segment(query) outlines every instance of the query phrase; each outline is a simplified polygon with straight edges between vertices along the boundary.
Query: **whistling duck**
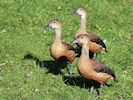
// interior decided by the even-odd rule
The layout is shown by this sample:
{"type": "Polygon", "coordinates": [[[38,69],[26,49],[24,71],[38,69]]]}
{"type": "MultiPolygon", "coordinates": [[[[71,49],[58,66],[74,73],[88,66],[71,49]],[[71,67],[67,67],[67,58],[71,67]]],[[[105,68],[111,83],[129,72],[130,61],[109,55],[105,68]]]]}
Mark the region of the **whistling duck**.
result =
{"type": "MultiPolygon", "coordinates": [[[[94,54],[94,60],[96,56],[96,52],[97,53],[101,51],[106,51],[106,47],[102,39],[96,35],[92,33],[88,32],[87,33],[86,26],[86,17],[87,13],[85,9],[83,8],[79,8],[75,10],[74,13],[75,14],[80,15],[80,26],[78,30],[77,30],[75,34],[75,38],[81,34],[87,34],[90,40],[91,41],[95,43],[92,43],[96,45],[94,47],[98,46],[99,49],[96,50],[92,50],[92,51],[94,54]]],[[[92,48],[93,49],[93,45],[92,48]]]]}
{"type": "Polygon", "coordinates": [[[91,59],[88,57],[89,53],[89,48],[88,44],[90,44],[90,40],[89,39],[86,35],[83,35],[77,38],[75,39],[77,40],[73,40],[73,43],[80,43],[82,47],[82,52],[80,57],[78,61],[78,69],[81,75],[86,78],[88,79],[92,79],[92,80],[96,81],[102,85],[103,84],[108,80],[111,79],[115,80],[115,75],[114,73],[109,67],[102,63],[94,59],[91,59]]]}
{"type": "Polygon", "coordinates": [[[61,42],[61,23],[57,20],[53,20],[51,21],[50,21],[48,25],[46,27],[52,28],[55,29],[55,36],[54,40],[50,49],[50,53],[53,58],[57,61],[67,61],[67,59],[70,63],[70,68],[69,72],[71,77],[72,77],[72,63],[75,57],[75,50],[71,45],[67,43],[61,42]]]}

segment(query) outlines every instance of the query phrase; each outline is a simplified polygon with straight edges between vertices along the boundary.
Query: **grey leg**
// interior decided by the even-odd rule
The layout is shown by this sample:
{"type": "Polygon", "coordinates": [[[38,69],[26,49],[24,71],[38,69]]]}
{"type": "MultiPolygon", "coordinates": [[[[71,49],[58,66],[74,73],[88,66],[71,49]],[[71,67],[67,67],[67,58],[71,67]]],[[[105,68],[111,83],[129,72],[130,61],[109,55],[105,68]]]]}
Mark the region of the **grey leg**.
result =
{"type": "Polygon", "coordinates": [[[103,85],[102,84],[99,90],[99,96],[102,96],[103,95],[102,92],[103,85]]]}
{"type": "Polygon", "coordinates": [[[69,72],[71,79],[72,77],[72,64],[70,64],[70,67],[69,72]]]}
{"type": "Polygon", "coordinates": [[[94,53],[94,55],[93,59],[96,59],[96,53],[94,53]]]}
{"type": "Polygon", "coordinates": [[[94,87],[92,86],[88,93],[88,94],[92,94],[94,89],[94,87]]]}

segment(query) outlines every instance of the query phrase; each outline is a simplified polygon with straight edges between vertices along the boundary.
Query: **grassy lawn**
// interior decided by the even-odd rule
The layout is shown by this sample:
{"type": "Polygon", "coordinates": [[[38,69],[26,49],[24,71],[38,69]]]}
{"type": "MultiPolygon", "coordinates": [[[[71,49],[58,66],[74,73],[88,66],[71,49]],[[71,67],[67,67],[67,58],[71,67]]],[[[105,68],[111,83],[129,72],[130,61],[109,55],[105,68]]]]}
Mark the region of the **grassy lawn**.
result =
{"type": "Polygon", "coordinates": [[[87,30],[95,33],[106,41],[108,53],[100,54],[97,55],[97,59],[106,64],[112,69],[113,69],[116,74],[118,82],[107,81],[107,83],[112,85],[110,87],[106,86],[103,87],[103,95],[99,100],[118,100],[122,98],[126,100],[130,100],[133,99],[133,2],[130,0],[72,0],[0,0],[0,100],[11,100],[16,99],[33,100],[31,99],[38,100],[91,100],[89,99],[95,100],[97,96],[96,92],[94,90],[94,94],[90,95],[87,94],[88,90],[84,85],[84,81],[80,81],[79,74],[77,70],[77,64],[78,58],[76,58],[73,64],[73,75],[76,81],[75,82],[67,78],[68,72],[66,66],[69,67],[69,64],[58,65],[59,68],[61,68],[62,74],[58,74],[56,65],[52,57],[50,56],[49,49],[55,34],[53,30],[44,29],[43,26],[47,24],[50,20],[55,18],[60,20],[62,23],[62,40],[70,43],[73,37],[75,32],[79,25],[79,16],[74,15],[70,14],[77,8],[82,7],[86,8],[88,15],[87,30]]]}

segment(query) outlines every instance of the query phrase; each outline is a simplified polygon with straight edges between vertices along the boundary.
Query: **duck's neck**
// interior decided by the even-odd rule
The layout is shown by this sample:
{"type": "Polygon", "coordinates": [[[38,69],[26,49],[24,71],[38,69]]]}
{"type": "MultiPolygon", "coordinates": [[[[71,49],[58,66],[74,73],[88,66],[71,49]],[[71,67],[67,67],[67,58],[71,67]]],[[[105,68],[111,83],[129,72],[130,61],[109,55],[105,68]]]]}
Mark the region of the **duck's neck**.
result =
{"type": "Polygon", "coordinates": [[[54,42],[62,43],[61,42],[61,28],[57,28],[59,29],[55,29],[55,38],[54,42]]]}
{"type": "Polygon", "coordinates": [[[82,51],[81,56],[84,57],[89,58],[89,46],[87,45],[82,45],[82,51]]]}
{"type": "Polygon", "coordinates": [[[85,30],[86,30],[86,15],[82,15],[81,17],[80,15],[80,29],[85,30]]]}

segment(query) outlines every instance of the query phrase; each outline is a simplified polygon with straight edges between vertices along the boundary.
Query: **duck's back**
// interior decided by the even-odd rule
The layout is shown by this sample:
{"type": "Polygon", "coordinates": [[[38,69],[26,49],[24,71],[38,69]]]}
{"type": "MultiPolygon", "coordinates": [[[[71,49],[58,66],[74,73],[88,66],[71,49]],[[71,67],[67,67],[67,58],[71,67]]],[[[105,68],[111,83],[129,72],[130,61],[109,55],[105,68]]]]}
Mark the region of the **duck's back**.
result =
{"type": "Polygon", "coordinates": [[[115,79],[115,75],[113,71],[106,65],[96,60],[92,59],[90,59],[90,62],[94,69],[94,71],[99,72],[106,73],[110,75],[115,79]]]}
{"type": "Polygon", "coordinates": [[[75,38],[76,37],[83,35],[87,35],[89,37],[90,41],[94,42],[100,45],[106,49],[106,46],[102,39],[98,36],[93,33],[89,32],[88,32],[84,30],[79,29],[75,34],[75,38]]]}
{"type": "Polygon", "coordinates": [[[88,32],[87,36],[89,37],[92,42],[97,42],[95,43],[102,45],[106,50],[106,46],[102,39],[96,35],[92,33],[88,32]]]}
{"type": "Polygon", "coordinates": [[[80,74],[84,77],[88,79],[92,79],[100,83],[100,84],[104,84],[108,79],[111,79],[115,80],[115,75],[113,71],[105,65],[97,61],[95,63],[95,60],[92,60],[90,59],[87,64],[87,61],[85,65],[85,63],[81,63],[81,66],[78,67],[80,74]]]}

